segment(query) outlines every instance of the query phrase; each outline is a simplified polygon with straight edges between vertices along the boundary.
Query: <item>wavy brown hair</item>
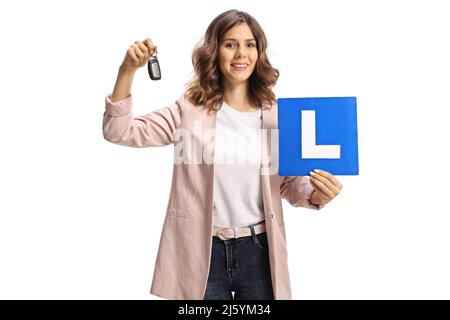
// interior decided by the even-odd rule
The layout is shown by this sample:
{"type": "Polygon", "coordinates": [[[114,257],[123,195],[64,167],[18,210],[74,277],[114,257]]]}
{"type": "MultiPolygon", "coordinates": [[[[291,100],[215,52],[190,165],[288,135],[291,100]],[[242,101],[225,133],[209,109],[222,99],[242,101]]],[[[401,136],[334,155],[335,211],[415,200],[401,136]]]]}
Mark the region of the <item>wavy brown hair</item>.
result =
{"type": "Polygon", "coordinates": [[[225,33],[231,28],[242,23],[247,23],[255,38],[258,52],[258,57],[255,68],[249,79],[249,88],[248,97],[250,102],[253,107],[260,108],[264,105],[271,105],[276,103],[276,97],[272,90],[279,76],[279,71],[272,67],[266,54],[267,44],[267,39],[260,25],[252,16],[245,12],[236,10],[229,10],[218,15],[210,24],[204,36],[194,50],[192,56],[192,61],[195,74],[193,78],[187,83],[186,96],[194,105],[205,105],[208,110],[208,114],[210,110],[218,111],[223,101],[223,86],[221,80],[221,74],[218,63],[219,50],[221,40],[225,33]]]}

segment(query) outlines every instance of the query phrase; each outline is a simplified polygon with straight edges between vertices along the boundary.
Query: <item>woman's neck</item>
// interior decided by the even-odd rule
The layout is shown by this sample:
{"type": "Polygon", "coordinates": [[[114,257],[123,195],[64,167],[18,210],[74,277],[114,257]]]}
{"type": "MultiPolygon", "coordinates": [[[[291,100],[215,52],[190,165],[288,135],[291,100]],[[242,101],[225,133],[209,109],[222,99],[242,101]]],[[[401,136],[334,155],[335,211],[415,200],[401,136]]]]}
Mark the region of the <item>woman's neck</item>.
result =
{"type": "Polygon", "coordinates": [[[233,85],[231,84],[224,84],[223,97],[224,102],[238,111],[245,112],[251,111],[255,111],[255,108],[252,107],[250,102],[248,98],[248,81],[233,85]]]}

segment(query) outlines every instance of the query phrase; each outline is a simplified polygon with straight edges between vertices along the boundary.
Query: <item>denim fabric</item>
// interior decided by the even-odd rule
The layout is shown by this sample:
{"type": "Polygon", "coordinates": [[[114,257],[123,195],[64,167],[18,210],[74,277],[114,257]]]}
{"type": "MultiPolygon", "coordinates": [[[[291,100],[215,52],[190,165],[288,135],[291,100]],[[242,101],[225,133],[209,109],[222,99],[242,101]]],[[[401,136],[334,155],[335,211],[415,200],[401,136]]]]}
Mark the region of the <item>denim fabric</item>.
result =
{"type": "Polygon", "coordinates": [[[259,234],[235,239],[223,240],[213,235],[212,246],[211,266],[204,297],[204,300],[233,300],[232,291],[234,291],[234,300],[274,300],[273,293],[270,269],[268,244],[266,232],[259,234]]]}

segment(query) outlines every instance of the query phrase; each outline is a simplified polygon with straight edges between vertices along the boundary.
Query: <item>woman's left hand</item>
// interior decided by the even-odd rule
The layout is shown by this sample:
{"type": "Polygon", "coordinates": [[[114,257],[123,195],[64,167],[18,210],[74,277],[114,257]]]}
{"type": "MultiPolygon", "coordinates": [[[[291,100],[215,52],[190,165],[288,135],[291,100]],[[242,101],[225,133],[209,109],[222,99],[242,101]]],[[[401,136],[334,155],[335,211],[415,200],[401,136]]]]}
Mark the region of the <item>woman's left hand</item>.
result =
{"type": "Polygon", "coordinates": [[[316,170],[310,172],[310,181],[315,190],[313,192],[309,201],[313,204],[320,205],[326,204],[336,197],[340,192],[343,187],[342,185],[332,174],[322,170],[314,169],[316,170]]]}

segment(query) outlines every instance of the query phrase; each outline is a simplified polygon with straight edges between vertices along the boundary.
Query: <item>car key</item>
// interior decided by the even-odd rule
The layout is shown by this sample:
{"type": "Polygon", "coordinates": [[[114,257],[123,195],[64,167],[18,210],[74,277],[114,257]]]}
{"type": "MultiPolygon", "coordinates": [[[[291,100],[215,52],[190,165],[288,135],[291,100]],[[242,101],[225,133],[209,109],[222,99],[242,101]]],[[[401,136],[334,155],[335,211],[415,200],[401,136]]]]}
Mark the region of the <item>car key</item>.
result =
{"type": "Polygon", "coordinates": [[[154,80],[160,80],[161,78],[161,73],[159,63],[157,57],[157,50],[155,53],[155,56],[151,57],[149,61],[148,62],[148,71],[151,79],[154,80]]]}

